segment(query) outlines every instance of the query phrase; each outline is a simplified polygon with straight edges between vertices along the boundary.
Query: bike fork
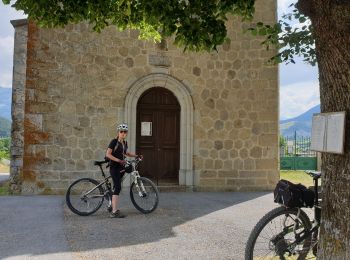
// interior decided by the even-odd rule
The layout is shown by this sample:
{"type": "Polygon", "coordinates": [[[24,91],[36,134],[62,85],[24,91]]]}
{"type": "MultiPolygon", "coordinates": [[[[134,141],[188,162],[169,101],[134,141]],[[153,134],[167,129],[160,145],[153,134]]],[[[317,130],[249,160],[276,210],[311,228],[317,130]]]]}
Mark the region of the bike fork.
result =
{"type": "Polygon", "coordinates": [[[137,184],[140,182],[138,182],[138,178],[135,179],[135,184],[138,191],[140,197],[144,197],[146,193],[145,190],[144,186],[141,180],[140,183],[142,185],[137,184]],[[140,187],[141,185],[141,189],[140,187]]]}

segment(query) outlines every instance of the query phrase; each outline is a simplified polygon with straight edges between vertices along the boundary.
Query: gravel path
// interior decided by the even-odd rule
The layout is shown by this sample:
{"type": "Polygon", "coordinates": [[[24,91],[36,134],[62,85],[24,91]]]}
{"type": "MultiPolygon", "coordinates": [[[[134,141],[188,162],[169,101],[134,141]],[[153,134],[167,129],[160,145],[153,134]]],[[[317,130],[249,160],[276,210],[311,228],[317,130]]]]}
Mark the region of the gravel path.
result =
{"type": "Polygon", "coordinates": [[[0,259],[27,259],[44,260],[48,259],[59,260],[63,259],[68,260],[73,259],[72,254],[63,230],[64,222],[62,197],[58,196],[0,196],[0,259]]]}
{"type": "Polygon", "coordinates": [[[101,210],[91,217],[80,217],[72,214],[69,210],[65,208],[66,234],[73,251],[80,257],[84,259],[139,259],[233,259],[237,260],[242,259],[246,241],[252,228],[265,213],[275,207],[271,193],[161,193],[160,205],[156,211],[149,215],[142,215],[135,210],[125,194],[122,198],[121,207],[128,216],[124,219],[109,219],[106,210],[101,210]]]}
{"type": "Polygon", "coordinates": [[[124,219],[110,219],[104,205],[101,210],[89,217],[82,217],[72,214],[64,203],[64,197],[56,196],[8,196],[0,197],[0,259],[139,259],[216,259],[242,259],[246,240],[251,230],[262,215],[276,206],[272,201],[272,194],[260,192],[254,193],[202,193],[192,192],[178,193],[160,193],[160,205],[157,210],[149,215],[143,215],[136,210],[131,203],[128,194],[121,194],[121,208],[128,216],[124,219]]]}

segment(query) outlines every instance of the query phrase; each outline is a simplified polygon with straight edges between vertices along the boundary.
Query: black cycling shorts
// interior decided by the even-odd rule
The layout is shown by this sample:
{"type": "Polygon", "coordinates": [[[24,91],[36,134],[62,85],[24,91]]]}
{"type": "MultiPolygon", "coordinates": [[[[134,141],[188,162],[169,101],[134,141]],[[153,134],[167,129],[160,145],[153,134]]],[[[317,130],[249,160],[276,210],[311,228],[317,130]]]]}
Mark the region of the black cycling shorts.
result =
{"type": "Polygon", "coordinates": [[[110,174],[113,180],[113,195],[119,195],[121,190],[121,182],[123,175],[124,177],[125,172],[121,173],[120,171],[124,168],[119,167],[115,167],[111,166],[110,169],[110,174]]]}

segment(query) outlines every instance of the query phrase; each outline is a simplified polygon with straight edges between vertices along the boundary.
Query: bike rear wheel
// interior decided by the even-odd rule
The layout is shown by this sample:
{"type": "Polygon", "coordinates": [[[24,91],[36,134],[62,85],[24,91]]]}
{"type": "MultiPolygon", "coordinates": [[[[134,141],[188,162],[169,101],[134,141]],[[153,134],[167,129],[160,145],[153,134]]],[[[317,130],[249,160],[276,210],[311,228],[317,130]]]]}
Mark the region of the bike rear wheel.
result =
{"type": "Polygon", "coordinates": [[[151,213],[152,212],[157,208],[159,201],[159,194],[158,190],[156,186],[152,181],[147,178],[143,177],[140,177],[136,179],[137,183],[133,182],[130,188],[130,194],[131,200],[136,209],[145,214],[151,213]]]}
{"type": "Polygon", "coordinates": [[[94,179],[88,178],[82,178],[72,183],[69,187],[66,193],[66,201],[67,205],[72,212],[78,215],[82,216],[86,216],[90,215],[94,213],[102,206],[104,199],[104,190],[102,186],[96,187],[100,183],[94,179]]]}
{"type": "Polygon", "coordinates": [[[292,245],[296,241],[296,237],[310,231],[311,227],[311,223],[305,212],[301,210],[298,219],[298,209],[292,208],[279,207],[266,214],[256,225],[252,231],[246,245],[245,254],[245,260],[266,259],[311,259],[308,257],[314,257],[310,251],[311,249],[311,233],[307,238],[302,241],[291,251],[289,246],[292,245]],[[296,255],[291,255],[293,253],[296,255]]]}

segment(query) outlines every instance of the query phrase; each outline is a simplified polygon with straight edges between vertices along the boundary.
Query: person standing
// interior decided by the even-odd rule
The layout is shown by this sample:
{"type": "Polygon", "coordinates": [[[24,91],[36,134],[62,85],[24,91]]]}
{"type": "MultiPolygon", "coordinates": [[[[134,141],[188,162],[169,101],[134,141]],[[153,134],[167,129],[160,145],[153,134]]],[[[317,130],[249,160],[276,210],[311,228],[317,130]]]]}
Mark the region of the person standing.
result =
{"type": "Polygon", "coordinates": [[[118,208],[119,195],[121,190],[121,182],[122,178],[125,173],[124,169],[125,161],[126,156],[133,157],[138,157],[138,155],[131,153],[127,151],[128,147],[126,140],[126,138],[128,131],[128,125],[123,123],[117,126],[117,134],[115,138],[111,140],[106,152],[106,156],[110,161],[110,174],[113,180],[113,184],[112,207],[112,211],[110,215],[111,218],[123,218],[127,216],[121,212],[118,208]]]}

